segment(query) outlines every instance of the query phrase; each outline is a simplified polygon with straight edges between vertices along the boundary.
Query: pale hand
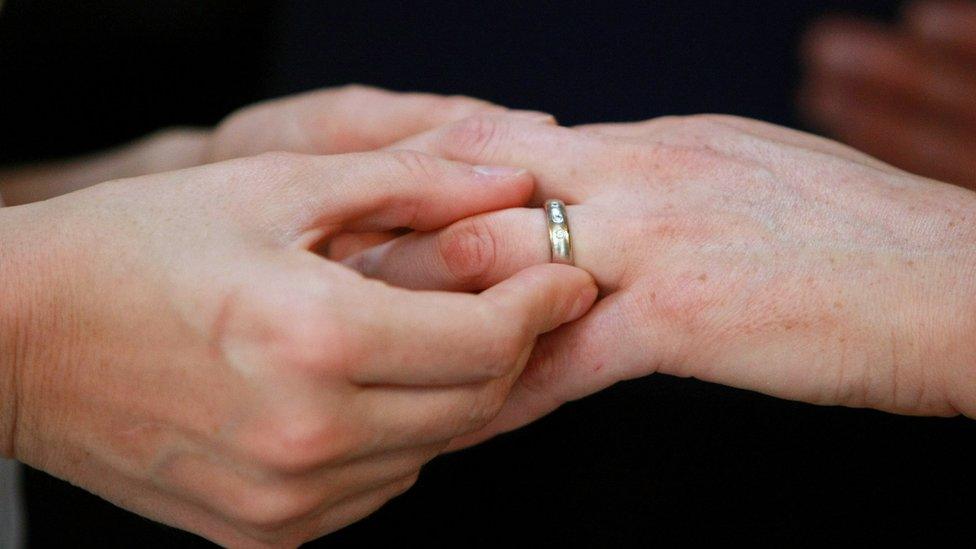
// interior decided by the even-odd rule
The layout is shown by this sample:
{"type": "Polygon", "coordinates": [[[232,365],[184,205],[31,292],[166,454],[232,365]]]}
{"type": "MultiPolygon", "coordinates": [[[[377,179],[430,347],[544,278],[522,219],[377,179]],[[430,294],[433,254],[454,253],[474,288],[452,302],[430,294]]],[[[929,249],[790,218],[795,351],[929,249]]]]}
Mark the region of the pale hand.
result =
{"type": "MultiPolygon", "coordinates": [[[[657,373],[697,378],[811,403],[866,407],[906,414],[976,414],[976,193],[905,173],[835,142],[759,122],[724,116],[703,116],[571,129],[488,116],[465,120],[396,145],[459,160],[527,166],[537,177],[536,205],[549,198],[563,198],[568,207],[576,264],[595,275],[603,297],[586,317],[542,338],[502,415],[487,429],[456,444],[473,442],[532,421],[567,401],[588,395],[620,380],[657,373]]],[[[347,263],[370,275],[407,288],[471,290],[487,287],[527,266],[547,262],[550,254],[542,209],[512,209],[468,218],[438,232],[410,234],[347,259],[347,263]]]]}
{"type": "Polygon", "coordinates": [[[293,546],[358,520],[410,486],[422,465],[443,450],[451,439],[483,427],[499,411],[530,353],[536,336],[585,313],[597,292],[590,276],[576,268],[552,265],[528,269],[478,295],[409,291],[376,282],[308,250],[340,231],[383,231],[403,226],[427,232],[476,213],[523,204],[532,193],[532,178],[523,170],[474,167],[410,152],[316,156],[276,153],[99,185],[52,200],[0,210],[0,452],[65,479],[130,510],[230,546],[293,546]]]}

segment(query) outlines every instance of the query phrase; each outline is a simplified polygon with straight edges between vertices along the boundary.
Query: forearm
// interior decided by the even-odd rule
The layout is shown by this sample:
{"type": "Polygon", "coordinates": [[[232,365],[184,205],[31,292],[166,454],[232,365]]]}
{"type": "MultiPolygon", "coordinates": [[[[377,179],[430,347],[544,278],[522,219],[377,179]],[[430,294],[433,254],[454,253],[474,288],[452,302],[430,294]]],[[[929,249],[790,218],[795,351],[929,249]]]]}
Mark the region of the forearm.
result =
{"type": "Polygon", "coordinates": [[[205,163],[210,134],[210,130],[192,129],[171,129],[159,132],[113,150],[98,153],[88,156],[0,170],[0,194],[9,206],[44,200],[109,180],[174,170],[205,163]]]}

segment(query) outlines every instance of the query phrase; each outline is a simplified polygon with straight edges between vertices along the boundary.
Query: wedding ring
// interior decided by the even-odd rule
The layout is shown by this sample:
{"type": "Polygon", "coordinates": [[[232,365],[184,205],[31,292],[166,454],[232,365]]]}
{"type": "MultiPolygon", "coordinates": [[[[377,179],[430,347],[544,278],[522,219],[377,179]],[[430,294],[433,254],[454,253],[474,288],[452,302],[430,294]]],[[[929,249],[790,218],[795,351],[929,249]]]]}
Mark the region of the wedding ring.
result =
{"type": "Polygon", "coordinates": [[[574,265],[573,253],[566,208],[562,200],[550,199],[545,202],[544,209],[546,216],[550,243],[551,257],[550,262],[555,263],[574,265]]]}

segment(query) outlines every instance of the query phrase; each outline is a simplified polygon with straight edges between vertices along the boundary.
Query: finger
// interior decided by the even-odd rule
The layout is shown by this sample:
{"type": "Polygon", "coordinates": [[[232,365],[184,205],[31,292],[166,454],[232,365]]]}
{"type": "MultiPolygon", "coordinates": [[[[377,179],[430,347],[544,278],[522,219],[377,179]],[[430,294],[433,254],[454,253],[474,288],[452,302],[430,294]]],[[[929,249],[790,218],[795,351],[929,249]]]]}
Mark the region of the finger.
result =
{"type": "Polygon", "coordinates": [[[815,121],[842,141],[906,170],[929,177],[966,186],[976,185],[976,160],[971,151],[976,150],[976,133],[956,126],[928,113],[917,105],[891,103],[883,92],[866,86],[840,81],[822,81],[819,85],[808,90],[808,94],[804,100],[806,109],[815,121]]]}
{"type": "Polygon", "coordinates": [[[383,244],[401,236],[401,232],[393,231],[386,232],[352,233],[345,233],[338,235],[328,242],[328,244],[322,255],[334,261],[341,261],[349,257],[379,245],[383,244]]]}
{"type": "Polygon", "coordinates": [[[971,63],[961,62],[940,51],[925,47],[909,37],[878,25],[853,21],[834,20],[826,21],[815,27],[806,40],[805,57],[814,72],[835,77],[863,81],[916,104],[928,105],[928,109],[953,117],[955,123],[966,123],[976,128],[976,74],[971,63]]]}
{"type": "Polygon", "coordinates": [[[525,349],[510,373],[489,382],[442,387],[377,386],[364,391],[355,408],[373,434],[369,442],[356,450],[356,455],[366,455],[378,452],[401,451],[421,445],[437,445],[440,452],[453,438],[477,431],[489,424],[502,408],[505,401],[529,357],[531,346],[525,349]]]}
{"type": "Polygon", "coordinates": [[[269,217],[266,222],[271,226],[287,231],[286,237],[297,238],[314,231],[330,234],[346,231],[380,232],[396,228],[429,230],[477,213],[523,204],[531,194],[532,178],[523,168],[471,166],[409,151],[381,153],[357,153],[345,155],[315,156],[284,154],[265,155],[235,162],[249,169],[249,177],[275,181],[271,185],[261,181],[264,193],[245,196],[254,209],[269,217]]]}
{"type": "Polygon", "coordinates": [[[244,109],[232,115],[217,128],[213,142],[212,159],[218,160],[248,156],[270,151],[286,151],[311,154],[330,154],[373,150],[414,134],[482,112],[506,112],[505,108],[472,98],[418,93],[400,93],[359,85],[315,91],[265,102],[244,109]]]}
{"type": "Polygon", "coordinates": [[[904,20],[906,25],[914,35],[963,55],[976,62],[976,4],[967,0],[955,1],[930,1],[916,2],[909,5],[904,14],[904,20]]]}
{"type": "Polygon", "coordinates": [[[599,190],[600,186],[594,181],[603,181],[610,170],[610,157],[599,138],[554,125],[534,123],[524,118],[501,115],[478,115],[408,138],[388,147],[392,149],[416,150],[441,157],[476,164],[508,165],[525,167],[535,175],[537,184],[536,201],[557,197],[569,203],[579,203],[599,190]]]}
{"type": "Polygon", "coordinates": [[[514,385],[498,415],[482,429],[454,439],[448,447],[448,451],[464,448],[525,425],[553,411],[564,403],[595,393],[621,380],[647,375],[653,371],[648,364],[667,363],[679,351],[670,343],[677,340],[671,328],[645,313],[635,310],[639,305],[624,294],[614,294],[598,302],[586,316],[541,337],[521,375],[514,385]],[[640,319],[640,339],[631,336],[635,319],[640,319]]]}
{"type": "Polygon", "coordinates": [[[544,265],[526,269],[477,295],[440,292],[418,292],[391,287],[376,281],[364,281],[365,291],[347,293],[350,326],[359,334],[361,357],[347,374],[347,379],[360,385],[381,385],[444,386],[482,382],[502,377],[514,369],[523,350],[531,344],[536,336],[582,315],[591,305],[596,296],[596,288],[591,277],[580,269],[562,265],[544,265]]]}
{"type": "MultiPolygon", "coordinates": [[[[550,246],[545,215],[541,208],[514,208],[463,219],[438,231],[408,234],[383,245],[368,249],[347,259],[345,263],[367,276],[385,281],[399,287],[427,290],[474,291],[490,287],[529,266],[550,263],[550,246]]],[[[603,292],[611,292],[620,285],[624,270],[619,261],[621,250],[618,244],[599,242],[596,236],[604,232],[599,226],[613,217],[600,218],[604,216],[596,206],[567,206],[567,211],[573,243],[575,264],[590,273],[603,292]]]]}

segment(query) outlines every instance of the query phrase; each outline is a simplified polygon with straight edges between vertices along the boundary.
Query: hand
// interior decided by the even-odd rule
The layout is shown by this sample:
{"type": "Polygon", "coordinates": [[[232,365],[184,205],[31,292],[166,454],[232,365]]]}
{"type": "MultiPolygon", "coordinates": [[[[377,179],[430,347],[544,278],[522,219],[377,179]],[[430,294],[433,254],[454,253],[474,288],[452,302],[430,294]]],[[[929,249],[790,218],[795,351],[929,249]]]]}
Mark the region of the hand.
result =
{"type": "MultiPolygon", "coordinates": [[[[261,103],[243,109],[225,119],[212,134],[206,157],[208,161],[232,158],[276,150],[314,154],[329,154],[375,150],[392,144],[407,137],[478,114],[501,114],[520,117],[532,122],[554,124],[555,120],[551,115],[534,111],[511,110],[480,100],[462,96],[443,96],[421,93],[399,93],[357,85],[351,85],[339,88],[316,91],[261,103]]],[[[320,252],[338,261],[360,250],[393,238],[397,234],[390,232],[336,234],[320,252]]]]}
{"type": "Polygon", "coordinates": [[[848,18],[833,18],[820,23],[809,33],[804,49],[808,75],[800,95],[801,105],[811,121],[850,145],[915,173],[976,189],[976,2],[954,0],[926,0],[910,4],[899,25],[889,26],[848,18]]]}
{"type": "Polygon", "coordinates": [[[417,93],[397,93],[365,86],[351,85],[344,87],[320,90],[259,103],[242,109],[230,115],[214,129],[173,128],[161,131],[119,149],[87,157],[26,166],[0,172],[0,190],[10,206],[46,199],[109,180],[175,170],[221,160],[250,156],[264,152],[279,151],[313,154],[332,154],[373,150],[414,134],[479,113],[506,113],[543,121],[551,121],[551,116],[540,113],[508,110],[480,100],[458,96],[450,97],[417,93]]]}
{"type": "Polygon", "coordinates": [[[422,466],[455,437],[485,425],[500,408],[530,352],[536,336],[583,314],[597,294],[591,278],[582,270],[558,265],[528,269],[478,295],[407,291],[373,281],[307,251],[315,242],[341,231],[381,231],[399,226],[428,231],[482,211],[519,205],[531,195],[532,179],[522,170],[470,166],[401,151],[318,157],[279,153],[104,184],[50,201],[0,210],[0,450],[136,512],[231,546],[296,545],[359,519],[409,487],[422,466]]]}
{"type": "MultiPolygon", "coordinates": [[[[538,177],[534,204],[551,197],[566,200],[577,265],[593,274],[603,296],[587,316],[542,338],[502,414],[486,430],[457,442],[463,445],[527,423],[567,401],[587,395],[621,380],[656,373],[693,377],[812,403],[876,408],[903,414],[976,414],[976,193],[904,173],[835,142],[762,123],[726,116],[703,116],[571,129],[480,116],[411,139],[399,145],[457,160],[525,165],[538,177]]],[[[525,267],[550,260],[544,217],[540,208],[506,210],[465,219],[437,232],[411,234],[349,258],[346,262],[371,276],[408,288],[472,290],[488,286],[525,267]]]]}
{"type": "Polygon", "coordinates": [[[210,160],[230,159],[275,150],[313,154],[329,154],[375,150],[410,136],[477,114],[502,113],[540,120],[552,119],[551,115],[530,111],[514,111],[480,100],[462,96],[445,96],[423,93],[400,93],[359,85],[313,91],[260,103],[240,110],[226,118],[214,131],[207,155],[210,160]]]}

